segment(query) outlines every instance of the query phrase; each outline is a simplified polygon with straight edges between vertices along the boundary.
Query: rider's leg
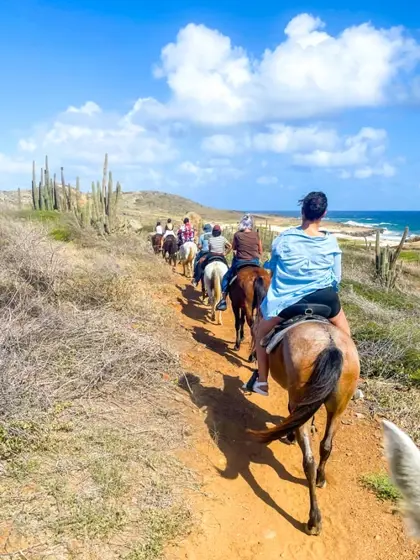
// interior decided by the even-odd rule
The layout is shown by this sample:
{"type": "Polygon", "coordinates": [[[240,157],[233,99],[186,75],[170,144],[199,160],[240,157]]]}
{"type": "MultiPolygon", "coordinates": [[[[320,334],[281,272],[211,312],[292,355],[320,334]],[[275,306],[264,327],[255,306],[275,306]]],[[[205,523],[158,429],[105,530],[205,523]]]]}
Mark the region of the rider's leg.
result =
{"type": "Polygon", "coordinates": [[[258,369],[253,374],[248,382],[244,386],[244,388],[258,393],[264,396],[268,396],[268,385],[269,359],[265,348],[262,347],[260,343],[263,338],[277,325],[283,320],[279,317],[275,317],[267,320],[261,319],[255,323],[254,328],[255,348],[257,357],[258,369]]]}
{"type": "Polygon", "coordinates": [[[351,336],[351,332],[349,324],[346,316],[343,310],[342,308],[336,317],[330,318],[330,322],[335,326],[344,332],[349,336],[351,336]]]}

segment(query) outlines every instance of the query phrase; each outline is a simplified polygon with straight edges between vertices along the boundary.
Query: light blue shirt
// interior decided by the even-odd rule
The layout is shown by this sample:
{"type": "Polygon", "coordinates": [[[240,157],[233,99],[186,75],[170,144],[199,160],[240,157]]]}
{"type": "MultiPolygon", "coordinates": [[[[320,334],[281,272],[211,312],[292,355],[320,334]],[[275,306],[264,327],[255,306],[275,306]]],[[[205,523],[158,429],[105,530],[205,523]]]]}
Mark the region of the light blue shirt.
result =
{"type": "Polygon", "coordinates": [[[199,239],[199,243],[201,246],[201,251],[204,252],[209,252],[209,239],[212,235],[212,233],[210,232],[208,233],[204,233],[200,235],[199,239]]]}
{"type": "Polygon", "coordinates": [[[278,316],[281,311],[297,302],[305,296],[323,288],[332,287],[338,291],[338,286],[341,280],[341,250],[335,237],[327,232],[322,236],[313,237],[306,234],[300,226],[285,231],[274,240],[272,246],[271,259],[265,263],[264,267],[270,269],[272,273],[272,279],[267,295],[262,304],[261,310],[265,319],[278,316]]]}

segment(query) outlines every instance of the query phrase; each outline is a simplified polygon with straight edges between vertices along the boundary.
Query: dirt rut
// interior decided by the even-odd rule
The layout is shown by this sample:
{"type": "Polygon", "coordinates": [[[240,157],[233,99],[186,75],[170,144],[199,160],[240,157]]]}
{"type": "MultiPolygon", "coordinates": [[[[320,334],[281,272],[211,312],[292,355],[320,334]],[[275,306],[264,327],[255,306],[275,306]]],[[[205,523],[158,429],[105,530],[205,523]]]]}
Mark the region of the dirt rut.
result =
{"type": "MultiPolygon", "coordinates": [[[[201,491],[190,496],[199,525],[184,541],[166,551],[168,560],[224,560],[228,559],[255,560],[420,560],[420,547],[407,539],[400,516],[390,504],[378,502],[377,498],[359,484],[360,475],[385,470],[381,444],[382,438],[379,422],[370,419],[362,404],[351,403],[335,439],[333,453],[327,465],[327,488],[317,491],[324,525],[321,537],[310,537],[303,532],[309,510],[308,490],[302,467],[302,455],[298,446],[275,442],[268,447],[252,442],[245,433],[246,428],[260,429],[279,422],[287,412],[286,393],[271,382],[269,399],[257,395],[245,396],[239,388],[249,376],[251,368],[246,359],[249,348],[247,340],[239,353],[233,350],[234,340],[233,316],[230,310],[224,313],[224,326],[212,324],[208,318],[208,308],[200,302],[199,295],[185,279],[176,275],[180,298],[174,305],[180,314],[180,324],[191,334],[192,342],[184,351],[184,367],[192,373],[185,388],[185,397],[192,400],[193,448],[183,459],[198,472],[202,486],[201,491]]],[[[324,428],[324,412],[320,411],[315,419],[318,431],[313,438],[314,451],[318,457],[319,440],[324,428]]]]}

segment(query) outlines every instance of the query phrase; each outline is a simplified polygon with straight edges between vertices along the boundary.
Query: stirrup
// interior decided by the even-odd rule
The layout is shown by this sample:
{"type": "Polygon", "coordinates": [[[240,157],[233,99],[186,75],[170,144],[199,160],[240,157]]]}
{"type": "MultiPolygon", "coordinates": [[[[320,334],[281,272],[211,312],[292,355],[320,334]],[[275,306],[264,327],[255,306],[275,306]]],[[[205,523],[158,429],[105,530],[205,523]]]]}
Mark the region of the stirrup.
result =
{"type": "Polygon", "coordinates": [[[258,370],[254,370],[251,377],[242,387],[242,389],[250,392],[254,392],[263,396],[268,396],[268,382],[258,382],[258,370]],[[265,386],[266,390],[263,389],[263,386],[265,386]]]}

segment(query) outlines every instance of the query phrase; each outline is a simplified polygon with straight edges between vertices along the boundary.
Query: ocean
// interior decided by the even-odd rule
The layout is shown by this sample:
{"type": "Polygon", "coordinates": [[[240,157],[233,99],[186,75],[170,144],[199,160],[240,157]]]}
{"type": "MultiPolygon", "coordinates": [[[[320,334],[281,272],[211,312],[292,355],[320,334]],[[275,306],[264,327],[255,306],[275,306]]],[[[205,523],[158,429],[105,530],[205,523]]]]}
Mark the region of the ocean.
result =
{"type": "MultiPolygon", "coordinates": [[[[396,237],[401,235],[405,227],[408,226],[410,235],[420,235],[420,211],[333,211],[329,211],[326,220],[337,222],[352,226],[375,227],[384,228],[383,236],[391,238],[396,237]]],[[[272,211],[269,213],[289,217],[300,217],[299,210],[295,211],[272,211]]]]}

